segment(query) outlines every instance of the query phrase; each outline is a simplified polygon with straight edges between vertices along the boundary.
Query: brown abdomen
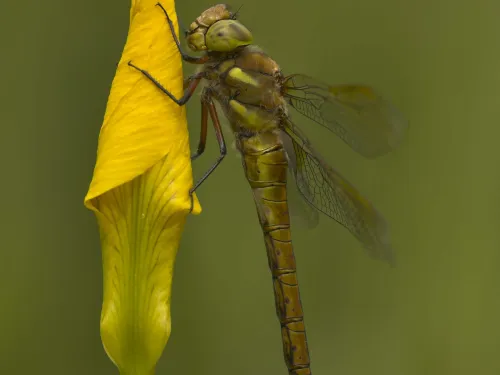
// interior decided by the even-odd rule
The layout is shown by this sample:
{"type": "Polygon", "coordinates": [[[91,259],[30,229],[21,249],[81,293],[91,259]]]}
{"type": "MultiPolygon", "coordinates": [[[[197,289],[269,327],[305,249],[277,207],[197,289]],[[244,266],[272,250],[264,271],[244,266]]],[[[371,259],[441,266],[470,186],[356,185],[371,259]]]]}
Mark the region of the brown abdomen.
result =
{"type": "Polygon", "coordinates": [[[297,276],[295,259],[291,239],[290,222],[288,210],[286,188],[288,163],[283,147],[276,132],[269,132],[246,138],[242,137],[238,138],[238,147],[242,153],[245,172],[253,192],[259,218],[263,231],[270,269],[272,273],[276,310],[281,326],[284,356],[287,367],[291,375],[307,375],[311,374],[308,348],[297,276]]]}

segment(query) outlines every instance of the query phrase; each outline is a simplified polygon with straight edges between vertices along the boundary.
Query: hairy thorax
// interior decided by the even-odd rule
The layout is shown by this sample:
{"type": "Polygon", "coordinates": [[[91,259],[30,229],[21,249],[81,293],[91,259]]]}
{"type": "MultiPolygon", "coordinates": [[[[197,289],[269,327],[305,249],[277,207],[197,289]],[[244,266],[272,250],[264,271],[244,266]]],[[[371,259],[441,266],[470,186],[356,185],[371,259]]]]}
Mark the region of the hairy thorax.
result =
{"type": "Polygon", "coordinates": [[[281,119],[286,111],[286,105],[282,93],[283,76],[277,63],[268,56],[259,48],[253,45],[249,45],[242,48],[214,64],[207,64],[206,68],[209,75],[210,88],[228,118],[235,133],[249,136],[264,132],[269,132],[279,128],[281,119]]]}

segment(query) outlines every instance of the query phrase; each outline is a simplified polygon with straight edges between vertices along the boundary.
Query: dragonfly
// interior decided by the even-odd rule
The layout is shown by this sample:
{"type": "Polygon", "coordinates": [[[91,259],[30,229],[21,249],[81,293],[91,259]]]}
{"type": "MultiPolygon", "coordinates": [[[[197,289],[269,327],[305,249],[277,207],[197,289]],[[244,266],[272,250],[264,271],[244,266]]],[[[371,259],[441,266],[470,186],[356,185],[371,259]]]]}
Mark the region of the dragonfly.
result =
{"type": "Polygon", "coordinates": [[[393,254],[387,223],[374,206],[345,178],[322,158],[302,131],[292,120],[292,110],[326,128],[341,139],[355,151],[367,158],[375,158],[394,150],[401,142],[408,124],[404,117],[387,101],[370,86],[353,84],[329,85],[303,74],[284,75],[278,64],[253,42],[252,32],[238,20],[238,12],[232,12],[227,4],[218,4],[202,12],[184,33],[190,51],[202,53],[195,57],[183,51],[169,14],[159,2],[158,7],[163,11],[180,54],[185,62],[201,66],[201,70],[184,80],[184,96],[177,98],[147,71],[129,61],[128,65],[141,73],[179,106],[185,105],[193,95],[200,82],[205,82],[201,95],[201,130],[197,151],[191,156],[193,161],[205,151],[209,116],[214,128],[220,154],[212,166],[192,187],[191,195],[221,163],[228,151],[215,104],[218,103],[229,123],[234,134],[237,148],[241,154],[244,171],[252,191],[263,235],[272,277],[276,310],[280,324],[285,362],[290,375],[311,375],[309,352],[292,241],[287,195],[288,171],[308,206],[337,221],[354,235],[372,257],[392,262],[393,254]]]}

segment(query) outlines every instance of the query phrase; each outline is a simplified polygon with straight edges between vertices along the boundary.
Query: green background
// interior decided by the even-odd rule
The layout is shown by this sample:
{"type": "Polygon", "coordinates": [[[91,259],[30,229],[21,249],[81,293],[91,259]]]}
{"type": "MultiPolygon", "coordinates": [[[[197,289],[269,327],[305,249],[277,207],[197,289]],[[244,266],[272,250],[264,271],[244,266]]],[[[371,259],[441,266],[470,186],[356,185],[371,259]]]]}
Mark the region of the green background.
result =
{"type": "MultiPolygon", "coordinates": [[[[399,1],[252,0],[244,3],[240,18],[253,32],[256,41],[280,63],[285,73],[304,72],[331,82],[363,82],[376,86],[399,107],[411,123],[407,139],[395,153],[375,161],[365,161],[320,126],[305,129],[322,154],[375,203],[391,224],[398,261],[396,270],[370,259],[345,229],[324,217],[313,231],[295,225],[294,238],[314,374],[345,375],[500,374],[499,277],[500,251],[500,169],[498,163],[500,60],[499,1],[454,2],[445,0],[399,1]]],[[[126,38],[129,7],[128,1],[11,1],[3,5],[0,33],[2,42],[2,129],[0,153],[2,164],[2,247],[0,267],[0,374],[102,375],[118,373],[103,351],[99,336],[102,275],[98,234],[94,216],[82,204],[92,174],[99,131],[114,71],[126,38]]],[[[172,303],[172,335],[158,367],[157,374],[286,374],[265,251],[251,194],[236,154],[231,151],[221,166],[198,192],[204,210],[201,216],[189,218],[176,264],[172,303]]],[[[192,0],[177,3],[179,15],[187,25],[211,3],[192,0]]],[[[216,140],[211,132],[207,152],[193,167],[198,178],[217,156],[216,140]]],[[[189,105],[189,124],[194,149],[200,120],[198,102],[189,105]]]]}

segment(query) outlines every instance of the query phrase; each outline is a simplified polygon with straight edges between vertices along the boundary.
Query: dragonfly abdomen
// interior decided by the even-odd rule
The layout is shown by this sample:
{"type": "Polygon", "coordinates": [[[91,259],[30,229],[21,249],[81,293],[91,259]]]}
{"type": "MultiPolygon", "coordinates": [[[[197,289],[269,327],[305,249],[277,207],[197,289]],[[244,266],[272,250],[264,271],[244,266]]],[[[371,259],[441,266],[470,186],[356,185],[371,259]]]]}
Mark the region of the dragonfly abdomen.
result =
{"type": "Polygon", "coordinates": [[[287,367],[291,375],[307,375],[311,373],[309,355],[304,320],[292,243],[286,191],[287,173],[288,164],[284,149],[277,134],[272,132],[255,135],[249,138],[239,138],[239,148],[243,155],[243,161],[247,178],[252,188],[265,241],[269,265],[272,275],[277,316],[280,321],[284,356],[287,367]]]}

